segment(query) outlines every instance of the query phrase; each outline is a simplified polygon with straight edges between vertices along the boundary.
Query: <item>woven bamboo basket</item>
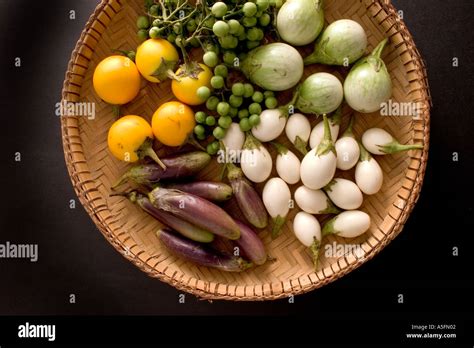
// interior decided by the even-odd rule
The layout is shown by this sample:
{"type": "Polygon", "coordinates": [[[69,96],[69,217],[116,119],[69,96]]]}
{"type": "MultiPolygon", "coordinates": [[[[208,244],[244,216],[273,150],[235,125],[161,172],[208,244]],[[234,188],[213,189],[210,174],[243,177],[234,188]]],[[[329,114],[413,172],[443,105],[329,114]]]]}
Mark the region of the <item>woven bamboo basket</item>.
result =
{"type": "MultiPolygon", "coordinates": [[[[381,191],[373,196],[365,197],[362,209],[372,217],[372,226],[365,235],[349,241],[331,235],[326,242],[361,244],[364,254],[349,252],[339,257],[326,257],[323,252],[318,268],[315,272],[308,250],[297,241],[291,230],[291,222],[298,209],[292,209],[281,236],[272,241],[267,230],[261,233],[268,252],[276,260],[242,273],[228,273],[188,263],[170,254],[160,244],[154,233],[160,224],[125,200],[109,197],[111,184],[125,171],[126,165],[112,157],[107,148],[107,132],[115,118],[111,107],[100,100],[93,90],[92,77],[95,66],[115,49],[134,49],[139,43],[136,37],[135,21],[143,8],[143,0],[103,0],[92,14],[75,47],[66,74],[62,94],[63,102],[91,102],[96,104],[96,117],[93,121],[83,117],[61,117],[62,135],[66,163],[75,190],[82,204],[106,239],[126,258],[151,277],[155,277],[179,289],[205,299],[248,300],[271,300],[304,293],[323,286],[350,272],[373,257],[400,233],[419,196],[426,166],[429,142],[429,115],[431,102],[424,64],[408,30],[389,1],[375,0],[326,0],[325,15],[328,22],[343,18],[354,19],[364,27],[368,35],[370,50],[385,37],[390,37],[390,43],[383,56],[393,81],[393,101],[419,103],[419,117],[381,117],[379,113],[366,115],[356,114],[355,134],[359,136],[369,127],[381,127],[389,131],[402,143],[417,143],[425,145],[423,150],[377,158],[384,172],[384,183],[381,191]]],[[[152,84],[143,82],[139,96],[122,110],[124,114],[137,114],[149,119],[160,104],[173,99],[168,83],[152,84]]],[[[220,167],[214,163],[201,174],[202,178],[211,179],[216,177],[220,167]]],[[[231,200],[224,208],[239,215],[236,203],[231,200]]],[[[306,69],[306,75],[324,68],[316,66],[306,69]]],[[[353,179],[353,170],[342,175],[353,179]]],[[[347,123],[348,115],[344,115],[342,130],[347,123]]],[[[341,70],[328,70],[339,75],[341,70]]]]}

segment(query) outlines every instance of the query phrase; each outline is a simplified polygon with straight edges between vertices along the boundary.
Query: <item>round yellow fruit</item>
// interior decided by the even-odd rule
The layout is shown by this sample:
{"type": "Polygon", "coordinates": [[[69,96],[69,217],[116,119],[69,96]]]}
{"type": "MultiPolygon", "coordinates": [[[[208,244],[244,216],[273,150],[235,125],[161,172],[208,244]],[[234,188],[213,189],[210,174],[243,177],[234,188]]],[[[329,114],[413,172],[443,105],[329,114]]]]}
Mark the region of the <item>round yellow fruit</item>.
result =
{"type": "Polygon", "coordinates": [[[172,82],[172,89],[173,93],[177,99],[189,105],[198,105],[203,104],[206,100],[201,99],[197,94],[197,91],[200,87],[205,86],[211,88],[211,84],[210,82],[213,75],[211,71],[207,66],[203,64],[199,64],[200,70],[197,74],[196,78],[190,75],[182,75],[182,70],[181,68],[176,71],[176,75],[178,76],[179,80],[174,79],[172,82]]]}
{"type": "Polygon", "coordinates": [[[153,133],[150,124],[142,117],[134,115],[128,115],[121,118],[114,122],[110,128],[108,134],[108,146],[113,155],[120,160],[128,162],[136,162],[139,158],[139,154],[136,153],[148,139],[153,139],[153,133]]]}
{"type": "Polygon", "coordinates": [[[94,89],[101,99],[108,103],[115,105],[122,105],[127,103],[134,99],[138,94],[140,89],[140,74],[134,62],[126,56],[114,55],[106,58],[99,63],[94,71],[93,80],[94,89]]]}
{"type": "Polygon", "coordinates": [[[155,112],[152,119],[152,129],[155,136],[160,142],[168,146],[180,146],[186,143],[196,124],[193,111],[190,107],[177,101],[173,101],[162,104],[155,112]]]}
{"type": "Polygon", "coordinates": [[[140,74],[146,79],[151,82],[157,83],[166,79],[168,69],[171,73],[173,71],[179,59],[178,53],[174,46],[169,41],[162,39],[149,39],[145,41],[137,48],[135,61],[140,74]],[[160,71],[161,78],[160,79],[152,75],[158,71],[160,71]]]}

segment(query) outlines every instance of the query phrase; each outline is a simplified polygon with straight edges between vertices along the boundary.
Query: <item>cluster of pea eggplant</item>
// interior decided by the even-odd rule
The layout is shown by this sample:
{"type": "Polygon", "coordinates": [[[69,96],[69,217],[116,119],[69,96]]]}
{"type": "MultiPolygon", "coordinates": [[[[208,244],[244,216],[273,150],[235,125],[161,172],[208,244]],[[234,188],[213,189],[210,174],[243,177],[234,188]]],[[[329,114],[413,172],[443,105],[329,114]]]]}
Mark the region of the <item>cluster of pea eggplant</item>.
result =
{"type": "Polygon", "coordinates": [[[390,133],[380,128],[370,128],[363,133],[359,142],[356,138],[353,131],[354,116],[351,117],[348,127],[339,138],[342,115],[342,105],[329,117],[323,114],[323,120],[313,128],[305,115],[296,112],[287,118],[272,118],[276,123],[273,128],[279,130],[270,134],[259,133],[259,129],[255,128],[245,136],[239,132],[229,132],[224,141],[225,146],[235,149],[243,148],[241,164],[242,171],[249,180],[255,183],[265,183],[262,194],[262,199],[267,211],[272,219],[272,236],[277,237],[280,233],[290,209],[292,200],[289,185],[295,185],[301,181],[302,185],[295,190],[294,199],[297,205],[302,211],[298,212],[293,221],[293,231],[298,240],[312,251],[316,266],[322,239],[326,236],[333,234],[345,238],[354,238],[363,234],[370,228],[371,220],[368,214],[359,210],[363,202],[363,195],[373,195],[379,192],[383,183],[383,171],[378,162],[372,155],[382,156],[408,150],[421,149],[422,145],[402,145],[390,133]],[[305,156],[300,160],[296,154],[287,147],[274,141],[284,131],[296,150],[305,156]],[[270,178],[274,160],[263,143],[269,142],[277,150],[276,165],[277,177],[270,178]],[[355,167],[355,182],[336,175],[336,170],[346,171],[355,167]],[[315,215],[337,214],[321,226],[315,215]],[[311,149],[307,150],[308,144],[311,149]]]}

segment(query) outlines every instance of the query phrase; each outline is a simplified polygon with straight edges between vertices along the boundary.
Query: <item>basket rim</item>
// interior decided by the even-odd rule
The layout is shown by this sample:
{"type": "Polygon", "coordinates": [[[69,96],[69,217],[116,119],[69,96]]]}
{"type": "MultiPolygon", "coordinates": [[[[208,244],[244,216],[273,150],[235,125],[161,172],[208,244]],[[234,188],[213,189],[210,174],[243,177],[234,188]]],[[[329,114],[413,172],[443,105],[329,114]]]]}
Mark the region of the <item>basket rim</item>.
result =
{"type": "MultiPolygon", "coordinates": [[[[422,110],[423,130],[423,148],[421,157],[417,158],[419,162],[418,172],[405,205],[401,209],[400,216],[396,219],[390,231],[374,246],[365,254],[363,258],[359,258],[327,276],[322,279],[318,277],[316,281],[305,285],[301,285],[295,290],[291,287],[290,291],[286,290],[282,282],[281,292],[266,294],[248,294],[244,290],[244,295],[220,294],[216,292],[211,292],[209,284],[202,289],[181,282],[177,279],[155,269],[132,253],[109,231],[108,224],[97,215],[100,211],[92,205],[87,196],[89,189],[85,189],[81,177],[84,173],[84,169],[78,168],[79,162],[83,167],[85,161],[77,158],[78,147],[82,152],[82,144],[75,142],[76,150],[72,151],[70,141],[71,135],[65,118],[72,117],[61,117],[61,126],[62,140],[66,166],[75,191],[81,203],[99,230],[110,244],[124,257],[148,275],[171,285],[177,289],[194,295],[200,298],[210,300],[258,301],[279,299],[308,292],[326,285],[346,275],[374,257],[401,232],[419,197],[423,182],[427,164],[430,133],[430,111],[432,103],[425,63],[416,47],[412,36],[402,19],[398,16],[397,11],[390,0],[370,0],[371,4],[367,6],[368,10],[371,6],[380,5],[380,11],[386,11],[387,17],[393,19],[395,24],[386,31],[395,26],[396,32],[401,34],[412,62],[415,66],[416,78],[409,82],[417,82],[421,86],[417,90],[421,95],[423,106],[422,110]]],[[[115,1],[122,5],[123,0],[101,0],[89,18],[72,52],[65,75],[62,91],[62,102],[68,101],[69,88],[76,61],[84,44],[84,40],[101,13],[108,7],[117,13],[111,4],[115,1]]],[[[89,184],[95,182],[88,171],[89,184]]],[[[330,271],[331,265],[317,272],[330,271]]]]}

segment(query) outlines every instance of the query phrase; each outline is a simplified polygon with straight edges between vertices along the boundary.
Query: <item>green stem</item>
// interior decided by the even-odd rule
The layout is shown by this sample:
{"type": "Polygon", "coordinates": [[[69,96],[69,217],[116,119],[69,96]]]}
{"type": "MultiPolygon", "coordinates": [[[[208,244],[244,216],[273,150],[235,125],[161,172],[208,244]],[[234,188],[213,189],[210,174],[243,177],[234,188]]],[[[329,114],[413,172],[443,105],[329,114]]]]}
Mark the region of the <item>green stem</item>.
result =
{"type": "Polygon", "coordinates": [[[331,124],[334,125],[340,125],[342,120],[342,103],[336,110],[332,116],[331,117],[331,124]]]}
{"type": "Polygon", "coordinates": [[[317,148],[316,155],[320,156],[328,153],[331,151],[335,152],[335,148],[334,144],[332,140],[330,128],[328,119],[326,115],[326,114],[323,115],[324,129],[324,135],[323,139],[317,148]]]}
{"type": "Polygon", "coordinates": [[[370,55],[370,56],[375,57],[380,59],[381,57],[381,55],[385,47],[388,42],[388,38],[386,38],[380,42],[375,48],[370,55]]]}
{"type": "Polygon", "coordinates": [[[321,242],[315,237],[314,236],[314,240],[310,247],[310,250],[312,254],[313,263],[314,265],[314,269],[316,270],[318,265],[321,242]]]}
{"type": "Polygon", "coordinates": [[[147,138],[141,146],[136,151],[137,156],[141,159],[145,157],[149,157],[155,161],[158,164],[165,170],[167,168],[165,164],[161,161],[156,153],[153,149],[152,147],[153,141],[151,138],[147,138]]]}
{"type": "Polygon", "coordinates": [[[271,145],[273,145],[277,151],[279,155],[284,155],[288,153],[289,149],[285,146],[276,142],[271,142],[271,145]]]}
{"type": "Polygon", "coordinates": [[[302,154],[305,155],[308,153],[307,148],[307,143],[298,136],[296,136],[294,144],[295,148],[302,154]]]}
{"type": "Polygon", "coordinates": [[[240,10],[233,12],[231,12],[222,17],[222,20],[224,20],[228,18],[238,14],[243,13],[243,9],[240,9],[240,10]]]}
{"type": "Polygon", "coordinates": [[[126,182],[127,182],[130,177],[130,172],[127,172],[121,176],[111,187],[112,190],[114,190],[118,187],[122,185],[126,182]]]}
{"type": "Polygon", "coordinates": [[[369,161],[372,157],[372,156],[366,149],[361,142],[358,141],[359,148],[360,150],[360,154],[359,161],[361,162],[365,161],[369,161]]]}
{"type": "Polygon", "coordinates": [[[300,86],[298,86],[293,94],[292,98],[286,105],[279,107],[279,109],[287,118],[289,115],[289,108],[292,107],[294,108],[295,103],[296,103],[299,96],[299,90],[300,86]]]}
{"type": "Polygon", "coordinates": [[[405,144],[401,144],[397,141],[395,140],[390,143],[383,145],[378,145],[379,149],[383,152],[387,154],[391,154],[410,150],[423,149],[423,145],[418,144],[408,145],[410,144],[403,145],[405,144]]]}
{"type": "Polygon", "coordinates": [[[332,218],[325,223],[322,229],[322,236],[324,237],[332,234],[336,234],[337,233],[334,229],[334,224],[338,216],[336,216],[332,218]]]}
{"type": "Polygon", "coordinates": [[[354,116],[352,115],[351,115],[348,127],[347,128],[342,135],[342,137],[348,137],[355,138],[353,131],[354,116]]]}
{"type": "Polygon", "coordinates": [[[194,138],[193,134],[191,134],[188,136],[187,143],[188,143],[203,151],[208,151],[194,138]]]}
{"type": "Polygon", "coordinates": [[[112,105],[112,109],[113,115],[114,115],[116,119],[120,118],[121,114],[121,110],[120,107],[122,106],[118,105],[112,105]]]}
{"type": "Polygon", "coordinates": [[[276,239],[281,233],[281,230],[286,221],[286,217],[277,216],[277,217],[272,219],[273,223],[272,229],[271,231],[272,239],[276,239]]]}

